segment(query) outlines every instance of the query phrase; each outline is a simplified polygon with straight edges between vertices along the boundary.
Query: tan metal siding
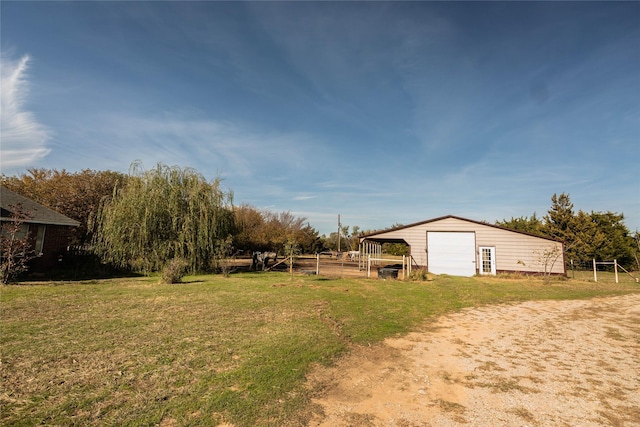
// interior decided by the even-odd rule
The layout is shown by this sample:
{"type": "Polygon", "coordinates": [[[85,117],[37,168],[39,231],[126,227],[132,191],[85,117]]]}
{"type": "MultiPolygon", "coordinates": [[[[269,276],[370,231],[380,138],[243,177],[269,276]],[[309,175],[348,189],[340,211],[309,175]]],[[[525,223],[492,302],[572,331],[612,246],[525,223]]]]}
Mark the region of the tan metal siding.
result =
{"type": "MultiPolygon", "coordinates": [[[[555,249],[559,255],[553,267],[551,272],[557,274],[564,274],[564,260],[562,254],[562,244],[554,241],[491,227],[485,227],[479,226],[476,232],[476,239],[478,246],[494,246],[496,249],[496,269],[499,271],[518,271],[536,273],[541,273],[545,271],[545,253],[551,252],[555,249]]],[[[552,267],[549,264],[547,268],[552,267]]]]}

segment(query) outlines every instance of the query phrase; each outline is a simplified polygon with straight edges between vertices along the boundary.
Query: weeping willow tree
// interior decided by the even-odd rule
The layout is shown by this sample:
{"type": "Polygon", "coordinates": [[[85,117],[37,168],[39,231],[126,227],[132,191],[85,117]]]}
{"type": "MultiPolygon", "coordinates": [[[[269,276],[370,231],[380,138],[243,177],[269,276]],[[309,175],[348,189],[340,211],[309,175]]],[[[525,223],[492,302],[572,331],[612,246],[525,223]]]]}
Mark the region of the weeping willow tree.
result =
{"type": "Polygon", "coordinates": [[[120,267],[143,271],[160,271],[170,259],[179,258],[186,260],[191,271],[207,271],[217,264],[216,251],[217,243],[226,239],[233,231],[232,194],[222,190],[219,177],[210,182],[194,169],[167,166],[160,163],[152,170],[145,171],[139,162],[131,166],[130,177],[126,186],[115,190],[111,198],[104,199],[94,219],[94,249],[105,261],[120,267]]]}

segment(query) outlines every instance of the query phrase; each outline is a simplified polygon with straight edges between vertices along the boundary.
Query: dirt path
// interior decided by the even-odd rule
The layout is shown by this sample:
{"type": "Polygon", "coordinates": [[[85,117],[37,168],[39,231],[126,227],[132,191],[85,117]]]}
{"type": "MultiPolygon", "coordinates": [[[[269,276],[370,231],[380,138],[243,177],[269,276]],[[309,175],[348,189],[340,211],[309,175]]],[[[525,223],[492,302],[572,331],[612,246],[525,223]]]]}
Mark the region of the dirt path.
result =
{"type": "Polygon", "coordinates": [[[310,386],[319,391],[315,400],[317,411],[311,426],[591,426],[640,426],[640,293],[626,296],[573,301],[546,301],[475,308],[442,317],[425,330],[385,341],[381,346],[357,349],[335,367],[317,369],[310,377],[310,386]]]}

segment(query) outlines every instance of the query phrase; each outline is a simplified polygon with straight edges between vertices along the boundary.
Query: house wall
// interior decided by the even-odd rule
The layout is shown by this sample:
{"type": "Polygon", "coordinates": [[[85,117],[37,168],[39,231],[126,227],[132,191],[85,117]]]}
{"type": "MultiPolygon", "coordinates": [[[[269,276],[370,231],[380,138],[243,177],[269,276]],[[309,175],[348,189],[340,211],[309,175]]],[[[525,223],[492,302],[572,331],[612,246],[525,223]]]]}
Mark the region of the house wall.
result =
{"type": "Polygon", "coordinates": [[[542,273],[545,269],[543,257],[546,251],[557,250],[561,254],[551,269],[552,274],[565,274],[564,260],[562,243],[477,223],[454,218],[446,218],[406,228],[374,235],[376,238],[403,239],[410,245],[412,257],[418,265],[427,266],[427,241],[426,236],[428,231],[455,232],[475,232],[476,270],[479,264],[478,246],[495,247],[496,267],[497,272],[512,272],[517,271],[531,273],[542,273]]]}
{"type": "Polygon", "coordinates": [[[73,234],[72,228],[67,226],[49,225],[42,225],[30,224],[30,232],[33,237],[39,236],[44,240],[38,241],[34,238],[34,247],[36,250],[36,254],[40,253],[40,247],[42,254],[33,259],[30,264],[30,271],[44,271],[48,269],[55,268],[59,262],[58,257],[65,254],[71,238],[73,234]]]}

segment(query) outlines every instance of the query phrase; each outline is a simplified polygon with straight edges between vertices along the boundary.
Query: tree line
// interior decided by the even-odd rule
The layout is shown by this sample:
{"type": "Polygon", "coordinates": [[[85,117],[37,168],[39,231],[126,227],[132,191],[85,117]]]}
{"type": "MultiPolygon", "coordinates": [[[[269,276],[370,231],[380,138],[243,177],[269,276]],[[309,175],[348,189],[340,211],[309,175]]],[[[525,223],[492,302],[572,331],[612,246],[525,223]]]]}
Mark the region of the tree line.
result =
{"type": "MultiPolygon", "coordinates": [[[[195,169],[159,165],[146,171],[140,163],[133,163],[128,174],[111,171],[84,170],[73,173],[51,169],[28,169],[27,173],[17,176],[0,175],[0,185],[80,222],[72,244],[88,248],[104,262],[120,268],[141,271],[159,271],[173,259],[183,260],[189,270],[204,272],[220,270],[220,261],[238,253],[255,251],[275,251],[282,255],[293,253],[316,253],[328,250],[357,250],[360,235],[370,232],[340,224],[340,232],[320,236],[304,217],[298,217],[288,212],[272,212],[246,204],[234,205],[232,191],[223,189],[220,178],[208,180],[195,169]]],[[[547,214],[540,218],[535,215],[496,221],[497,225],[537,235],[558,239],[565,243],[565,260],[584,265],[593,260],[616,260],[626,268],[639,268],[640,237],[637,231],[633,237],[623,222],[623,213],[575,211],[567,193],[551,197],[552,204],[547,214]]],[[[386,248],[389,253],[405,253],[408,247],[397,244],[386,248]]]]}
{"type": "Polygon", "coordinates": [[[639,253],[640,249],[640,235],[637,231],[632,235],[623,222],[625,216],[621,213],[608,212],[593,212],[588,213],[582,210],[575,212],[569,194],[563,193],[559,195],[554,194],[551,199],[552,204],[546,215],[540,219],[535,213],[528,217],[513,218],[496,222],[497,225],[533,234],[556,239],[564,242],[566,262],[572,262],[578,266],[584,266],[591,265],[592,260],[607,261],[617,260],[619,264],[628,269],[640,269],[639,253]]]}
{"type": "Polygon", "coordinates": [[[145,170],[140,163],[133,163],[128,174],[110,171],[83,170],[73,173],[51,169],[30,169],[18,176],[0,175],[0,185],[80,222],[71,244],[88,248],[104,262],[119,268],[148,272],[160,271],[173,259],[183,260],[191,272],[208,272],[220,270],[220,261],[234,254],[268,250],[283,253],[294,250],[307,253],[319,252],[325,249],[324,240],[304,217],[297,217],[289,212],[276,213],[246,204],[234,205],[232,192],[223,188],[219,178],[209,181],[195,169],[159,164],[151,170],[145,170]]]}

